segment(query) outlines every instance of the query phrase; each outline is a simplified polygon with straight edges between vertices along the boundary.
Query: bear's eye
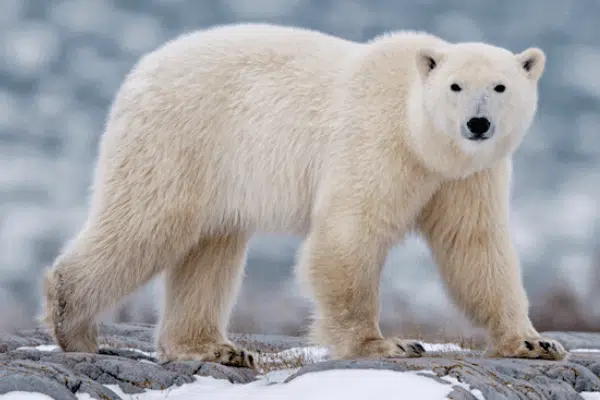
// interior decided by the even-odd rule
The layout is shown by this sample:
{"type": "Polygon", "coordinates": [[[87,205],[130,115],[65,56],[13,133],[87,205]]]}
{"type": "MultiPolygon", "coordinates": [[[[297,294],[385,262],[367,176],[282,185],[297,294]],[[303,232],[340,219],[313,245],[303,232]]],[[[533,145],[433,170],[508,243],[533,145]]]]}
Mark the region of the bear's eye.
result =
{"type": "Polygon", "coordinates": [[[450,86],[450,87],[452,91],[456,92],[460,92],[462,89],[458,84],[454,83],[450,86]]]}
{"type": "Polygon", "coordinates": [[[494,87],[494,90],[499,93],[501,93],[505,91],[506,89],[505,85],[499,84],[494,87]]]}

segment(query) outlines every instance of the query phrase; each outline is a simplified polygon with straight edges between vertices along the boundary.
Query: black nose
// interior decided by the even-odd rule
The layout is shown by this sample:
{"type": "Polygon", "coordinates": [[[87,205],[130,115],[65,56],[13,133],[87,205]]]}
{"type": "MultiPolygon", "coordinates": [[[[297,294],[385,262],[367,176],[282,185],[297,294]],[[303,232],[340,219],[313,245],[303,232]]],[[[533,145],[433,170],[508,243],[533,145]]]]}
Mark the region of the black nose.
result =
{"type": "Polygon", "coordinates": [[[481,136],[486,133],[489,129],[491,124],[487,118],[483,117],[474,117],[467,122],[467,126],[470,132],[477,136],[481,136]]]}

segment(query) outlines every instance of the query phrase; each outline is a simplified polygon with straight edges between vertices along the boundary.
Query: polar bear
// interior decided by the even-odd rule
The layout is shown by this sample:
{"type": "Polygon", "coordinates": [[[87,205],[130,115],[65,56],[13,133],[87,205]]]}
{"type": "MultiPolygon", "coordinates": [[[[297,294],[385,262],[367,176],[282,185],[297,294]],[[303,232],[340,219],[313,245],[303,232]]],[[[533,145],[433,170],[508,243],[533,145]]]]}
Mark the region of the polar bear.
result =
{"type": "Polygon", "coordinates": [[[421,233],[429,245],[451,297],[474,322],[489,329],[489,356],[561,359],[567,354],[559,342],[541,337],[531,323],[517,255],[509,231],[509,188],[512,157],[536,113],[538,81],[546,65],[543,51],[532,47],[518,54],[484,43],[451,43],[428,33],[409,31],[386,33],[361,44],[307,29],[256,23],[214,27],[180,36],[144,56],[126,77],[111,106],[95,169],[88,217],[78,234],[63,249],[44,279],[45,318],[57,343],[65,351],[93,352],[97,351],[95,316],[160,273],[164,273],[165,296],[157,332],[157,350],[161,361],[193,359],[253,367],[257,356],[233,344],[226,336],[228,319],[242,280],[248,238],[256,232],[283,232],[304,237],[296,265],[297,277],[315,302],[315,313],[309,338],[315,343],[329,347],[333,358],[421,356],[425,350],[418,341],[383,337],[378,324],[378,289],[381,269],[389,248],[409,232],[421,233]]]}

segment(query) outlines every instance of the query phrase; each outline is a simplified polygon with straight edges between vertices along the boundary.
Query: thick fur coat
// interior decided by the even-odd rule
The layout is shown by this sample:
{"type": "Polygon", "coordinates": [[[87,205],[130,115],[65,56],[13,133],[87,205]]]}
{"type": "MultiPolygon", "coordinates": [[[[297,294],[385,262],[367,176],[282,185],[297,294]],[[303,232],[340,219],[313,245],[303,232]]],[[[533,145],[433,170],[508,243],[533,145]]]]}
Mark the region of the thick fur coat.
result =
{"type": "Polygon", "coordinates": [[[566,353],[558,342],[540,337],[528,318],[528,304],[508,223],[511,157],[535,116],[538,82],[545,65],[544,53],[534,47],[517,54],[484,43],[450,43],[429,34],[414,32],[389,33],[362,44],[308,30],[262,24],[246,24],[213,28],[179,37],[143,57],[129,74],[116,95],[100,145],[88,218],[76,237],[65,247],[45,277],[45,318],[63,351],[97,351],[94,316],[164,271],[165,296],[157,338],[157,350],[162,360],[197,359],[252,367],[256,356],[232,344],[226,337],[227,323],[240,286],[248,238],[256,232],[285,232],[306,237],[298,256],[297,275],[315,302],[315,317],[310,336],[315,343],[329,346],[335,358],[419,356],[425,351],[417,341],[383,337],[378,325],[378,288],[381,269],[390,247],[410,231],[419,232],[427,239],[452,299],[477,323],[487,327],[490,335],[489,354],[510,357],[561,359],[566,353]]]}

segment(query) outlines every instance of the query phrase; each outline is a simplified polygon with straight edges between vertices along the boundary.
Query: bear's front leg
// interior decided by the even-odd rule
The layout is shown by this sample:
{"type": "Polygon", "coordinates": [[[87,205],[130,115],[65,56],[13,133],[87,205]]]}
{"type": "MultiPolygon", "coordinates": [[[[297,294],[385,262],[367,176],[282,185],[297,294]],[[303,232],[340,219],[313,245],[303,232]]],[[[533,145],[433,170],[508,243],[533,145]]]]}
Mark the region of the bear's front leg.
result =
{"type": "Polygon", "coordinates": [[[453,299],[471,318],[475,323],[487,326],[491,343],[487,353],[491,356],[561,360],[568,354],[559,342],[541,337],[532,324],[528,315],[528,302],[521,277],[517,254],[510,237],[508,215],[510,162],[506,160],[498,165],[464,179],[444,184],[425,208],[419,218],[419,228],[428,242],[446,285],[453,299]]]}
{"type": "Polygon", "coordinates": [[[422,345],[415,341],[383,337],[378,325],[378,297],[380,274],[389,246],[389,240],[372,228],[368,221],[356,213],[352,215],[332,216],[318,220],[301,248],[297,269],[300,281],[307,285],[316,303],[316,313],[310,336],[312,343],[329,346],[333,358],[378,357],[410,357],[419,356],[425,351],[422,345]]]}

